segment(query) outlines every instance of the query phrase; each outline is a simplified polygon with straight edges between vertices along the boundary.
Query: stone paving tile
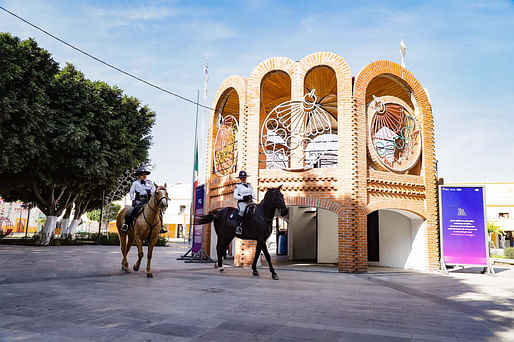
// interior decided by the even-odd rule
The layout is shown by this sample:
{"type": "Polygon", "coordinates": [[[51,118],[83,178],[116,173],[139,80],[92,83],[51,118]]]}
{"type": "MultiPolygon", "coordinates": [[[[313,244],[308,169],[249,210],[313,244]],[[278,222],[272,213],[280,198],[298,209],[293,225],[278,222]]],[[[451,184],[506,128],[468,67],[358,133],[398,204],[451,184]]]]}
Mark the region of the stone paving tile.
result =
{"type": "Polygon", "coordinates": [[[137,332],[121,336],[110,341],[113,342],[187,342],[198,341],[195,339],[187,338],[183,337],[166,335],[156,334],[145,332],[137,332]]]}
{"type": "Polygon", "coordinates": [[[324,341],[337,341],[342,337],[343,333],[336,331],[324,329],[317,329],[301,327],[285,326],[273,332],[273,337],[290,337],[300,339],[308,339],[324,341]]]}
{"type": "Polygon", "coordinates": [[[409,342],[412,340],[409,338],[391,336],[388,336],[372,334],[363,334],[347,332],[343,333],[339,341],[350,342],[356,341],[363,342],[409,342]]]}
{"type": "Polygon", "coordinates": [[[269,335],[265,335],[247,332],[236,330],[228,330],[220,328],[206,329],[202,334],[197,337],[196,341],[224,342],[230,341],[261,342],[267,341],[271,338],[269,335]]]}
{"type": "Polygon", "coordinates": [[[165,322],[163,323],[159,323],[155,324],[145,327],[142,331],[151,333],[156,334],[167,335],[181,337],[193,338],[197,337],[201,334],[204,329],[187,325],[165,322]]]}

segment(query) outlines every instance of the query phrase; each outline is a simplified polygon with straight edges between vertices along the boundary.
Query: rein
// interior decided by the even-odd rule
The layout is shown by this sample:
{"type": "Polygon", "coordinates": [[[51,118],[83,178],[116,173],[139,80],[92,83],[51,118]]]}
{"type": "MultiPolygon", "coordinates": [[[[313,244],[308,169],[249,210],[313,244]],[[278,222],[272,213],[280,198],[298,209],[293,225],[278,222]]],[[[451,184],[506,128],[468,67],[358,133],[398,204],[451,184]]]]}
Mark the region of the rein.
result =
{"type": "Polygon", "coordinates": [[[266,198],[265,198],[257,205],[260,206],[262,208],[263,212],[263,218],[267,224],[272,223],[275,216],[275,210],[274,208],[271,217],[272,218],[267,218],[265,212],[266,211],[264,207],[264,205],[266,198]]]}
{"type": "MultiPolygon", "coordinates": [[[[148,201],[147,204],[150,209],[151,209],[154,213],[156,210],[157,209],[162,213],[162,209],[160,208],[160,204],[162,200],[166,198],[166,197],[162,196],[157,202],[157,208],[156,208],[152,207],[151,202],[152,201],[148,201]]],[[[145,221],[150,227],[150,234],[153,229],[159,222],[159,217],[157,217],[157,221],[153,224],[149,222],[146,216],[145,211],[143,208],[143,217],[145,221]]],[[[154,196],[152,196],[153,201],[156,201],[155,197],[155,193],[154,196]]]]}

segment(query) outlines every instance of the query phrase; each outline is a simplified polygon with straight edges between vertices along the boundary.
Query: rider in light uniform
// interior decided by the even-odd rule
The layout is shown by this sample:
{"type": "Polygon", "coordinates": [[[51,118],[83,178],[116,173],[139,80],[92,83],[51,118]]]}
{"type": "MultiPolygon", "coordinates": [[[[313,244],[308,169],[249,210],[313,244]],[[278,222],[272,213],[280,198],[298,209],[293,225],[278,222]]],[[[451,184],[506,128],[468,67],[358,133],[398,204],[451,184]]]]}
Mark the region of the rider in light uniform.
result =
{"type": "MultiPolygon", "coordinates": [[[[125,217],[125,223],[120,227],[123,232],[128,232],[129,225],[133,218],[132,214],[135,208],[139,206],[143,206],[150,198],[155,192],[155,188],[154,183],[150,180],[146,179],[150,172],[150,171],[143,167],[140,167],[136,172],[136,174],[139,178],[139,180],[134,181],[131,186],[130,191],[130,196],[132,201],[132,205],[125,217]]],[[[160,233],[164,233],[168,231],[166,231],[163,226],[160,233]]]]}
{"type": "Polygon", "coordinates": [[[240,171],[239,178],[241,182],[237,184],[234,190],[234,197],[237,201],[237,205],[239,212],[239,216],[241,216],[240,224],[236,229],[236,234],[242,234],[242,228],[243,218],[247,205],[253,202],[254,195],[254,191],[251,184],[247,183],[246,180],[248,176],[245,171],[240,171]]]}

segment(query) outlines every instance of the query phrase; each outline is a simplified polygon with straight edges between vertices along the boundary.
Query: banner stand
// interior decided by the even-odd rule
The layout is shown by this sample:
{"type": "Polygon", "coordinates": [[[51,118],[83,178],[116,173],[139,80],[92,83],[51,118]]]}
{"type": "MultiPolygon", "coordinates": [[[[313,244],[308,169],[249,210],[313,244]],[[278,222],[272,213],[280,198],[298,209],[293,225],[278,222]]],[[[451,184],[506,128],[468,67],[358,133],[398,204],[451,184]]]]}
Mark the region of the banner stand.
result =
{"type": "Polygon", "coordinates": [[[177,260],[190,260],[193,256],[192,252],[192,248],[189,248],[187,252],[181,256],[176,259],[177,260]],[[188,254],[192,253],[191,254],[191,255],[188,254]]]}
{"type": "MultiPolygon", "coordinates": [[[[204,247],[204,234],[205,230],[203,228],[202,230],[201,242],[201,246],[200,250],[195,253],[193,253],[191,257],[188,257],[188,259],[179,259],[181,260],[185,260],[185,263],[214,263],[215,261],[209,257],[209,255],[205,252],[204,247]]],[[[190,250],[192,253],[192,248],[190,250]]]]}
{"type": "Polygon", "coordinates": [[[478,186],[469,185],[457,186],[439,185],[439,189],[440,251],[440,271],[445,274],[449,274],[447,266],[452,266],[456,267],[450,271],[452,271],[469,267],[482,267],[481,274],[496,275],[490,259],[487,235],[485,189],[483,186],[478,186]],[[445,263],[445,256],[448,257],[445,253],[445,238],[454,241],[446,241],[447,244],[451,243],[454,249],[456,239],[461,239],[461,245],[463,240],[477,249],[482,244],[479,240],[475,243],[470,239],[476,235],[470,233],[474,231],[478,237],[483,231],[484,235],[485,248],[481,254],[482,260],[485,258],[485,263],[477,264],[472,262],[466,264],[466,259],[467,255],[459,255],[452,249],[452,257],[460,258],[460,262],[450,263],[445,263]],[[452,197],[443,195],[443,189],[447,195],[452,193],[452,197]],[[442,204],[445,200],[450,202],[442,204]]]}
{"type": "Polygon", "coordinates": [[[194,263],[215,262],[209,256],[206,252],[204,248],[204,241],[205,229],[204,225],[193,225],[195,215],[200,215],[204,213],[205,187],[204,183],[195,187],[194,195],[194,199],[193,214],[190,221],[190,225],[192,226],[193,236],[191,248],[186,254],[182,256],[179,260],[183,260],[187,263],[194,263]],[[191,256],[187,255],[191,251],[191,256]]]}

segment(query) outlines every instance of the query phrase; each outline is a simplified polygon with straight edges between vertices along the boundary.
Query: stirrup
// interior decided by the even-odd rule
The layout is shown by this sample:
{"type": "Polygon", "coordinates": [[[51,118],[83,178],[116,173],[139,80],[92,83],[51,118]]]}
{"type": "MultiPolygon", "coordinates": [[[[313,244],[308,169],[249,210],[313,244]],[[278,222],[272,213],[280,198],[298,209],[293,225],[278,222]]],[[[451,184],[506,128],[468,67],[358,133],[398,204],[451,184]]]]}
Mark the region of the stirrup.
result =
{"type": "Polygon", "coordinates": [[[237,226],[236,229],[236,235],[241,235],[242,233],[242,228],[241,226],[237,226]]]}
{"type": "Polygon", "coordinates": [[[162,228],[161,226],[160,233],[158,234],[163,234],[168,232],[168,230],[163,226],[162,228]]]}
{"type": "Polygon", "coordinates": [[[120,228],[121,231],[125,233],[128,231],[129,227],[129,225],[125,223],[126,224],[123,224],[120,228]]]}

